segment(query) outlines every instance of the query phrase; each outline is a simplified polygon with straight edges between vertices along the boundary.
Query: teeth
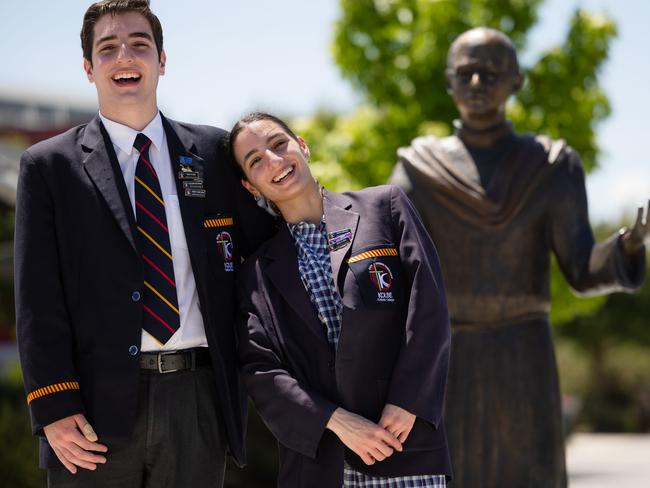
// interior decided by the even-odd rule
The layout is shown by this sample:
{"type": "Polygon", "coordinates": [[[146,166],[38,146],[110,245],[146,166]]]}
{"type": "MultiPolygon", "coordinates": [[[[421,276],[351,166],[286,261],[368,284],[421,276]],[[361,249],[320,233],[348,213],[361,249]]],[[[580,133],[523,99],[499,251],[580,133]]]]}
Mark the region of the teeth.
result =
{"type": "Polygon", "coordinates": [[[281,181],[287,176],[291,173],[292,173],[293,169],[292,167],[288,167],[283,173],[273,178],[273,182],[277,183],[281,181]]]}
{"type": "Polygon", "coordinates": [[[139,74],[134,72],[123,72],[115,75],[113,77],[114,80],[127,79],[133,78],[137,79],[141,78],[139,74]]]}

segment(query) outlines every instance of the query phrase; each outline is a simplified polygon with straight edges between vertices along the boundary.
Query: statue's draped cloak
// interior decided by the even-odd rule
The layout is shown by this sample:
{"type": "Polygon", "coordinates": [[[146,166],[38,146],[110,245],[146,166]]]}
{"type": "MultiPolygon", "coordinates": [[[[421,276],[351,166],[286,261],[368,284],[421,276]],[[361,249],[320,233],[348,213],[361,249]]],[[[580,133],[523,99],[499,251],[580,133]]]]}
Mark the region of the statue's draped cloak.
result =
{"type": "Polygon", "coordinates": [[[454,470],[454,487],[565,487],[566,482],[560,398],[551,331],[548,320],[550,254],[554,253],[567,280],[580,294],[634,289],[642,283],[645,268],[644,253],[632,260],[624,258],[617,234],[596,246],[589,223],[583,170],[578,155],[561,141],[553,141],[546,137],[518,136],[513,134],[496,161],[474,162],[473,153],[456,135],[441,139],[430,136],[415,139],[410,147],[402,148],[391,181],[404,189],[418,210],[440,254],[453,332],[451,362],[445,413],[454,470]],[[480,164],[494,164],[488,182],[481,178],[486,173],[480,164]]]}

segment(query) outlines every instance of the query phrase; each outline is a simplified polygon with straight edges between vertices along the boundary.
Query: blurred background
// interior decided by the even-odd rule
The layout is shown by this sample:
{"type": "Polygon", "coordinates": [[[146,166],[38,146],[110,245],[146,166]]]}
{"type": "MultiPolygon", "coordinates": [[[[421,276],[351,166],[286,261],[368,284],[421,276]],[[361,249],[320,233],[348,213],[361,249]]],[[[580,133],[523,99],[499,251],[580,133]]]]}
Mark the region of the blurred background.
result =
{"type": "MultiPolygon", "coordinates": [[[[158,91],[160,108],[168,117],[229,128],[243,113],[260,108],[288,118],[311,145],[314,171],[328,188],[339,190],[384,183],[395,161],[395,149],[421,134],[449,134],[456,112],[446,92],[443,73],[447,48],[454,37],[471,26],[488,25],[503,30],[515,40],[528,82],[508,108],[516,129],[565,138],[581,155],[589,174],[587,182],[592,222],[600,239],[633,220],[636,209],[650,198],[650,161],[647,154],[646,126],[650,103],[647,93],[650,4],[643,0],[298,0],[229,2],[210,0],[151,0],[163,26],[168,63],[158,91]]],[[[82,18],[89,2],[83,0],[49,1],[1,2],[0,7],[0,57],[6,65],[0,71],[0,439],[0,486],[19,487],[44,486],[43,474],[37,470],[36,440],[31,436],[17,358],[12,280],[13,209],[19,156],[27,146],[89,120],[96,112],[95,89],[84,76],[79,36],[82,18]]],[[[575,298],[557,271],[553,279],[553,320],[563,393],[567,432],[650,433],[650,284],[634,295],[619,294],[604,298],[575,298]]],[[[250,467],[244,471],[228,469],[229,486],[273,486],[275,467],[273,443],[257,418],[251,420],[250,467]]]]}

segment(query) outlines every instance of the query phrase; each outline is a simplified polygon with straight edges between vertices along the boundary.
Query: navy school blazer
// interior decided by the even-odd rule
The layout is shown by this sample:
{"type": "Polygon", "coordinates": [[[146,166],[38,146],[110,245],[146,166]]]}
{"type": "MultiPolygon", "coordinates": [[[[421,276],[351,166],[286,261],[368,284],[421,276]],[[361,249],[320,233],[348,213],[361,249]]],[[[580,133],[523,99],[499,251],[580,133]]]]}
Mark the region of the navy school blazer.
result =
{"type": "Polygon", "coordinates": [[[239,279],[241,315],[239,322],[239,356],[244,381],[262,419],[279,441],[280,457],[279,487],[341,488],[344,459],[357,470],[376,476],[401,476],[417,474],[444,474],[451,478],[451,468],[443,420],[443,403],[448,367],[450,327],[437,253],[415,210],[401,189],[391,185],[341,194],[324,191],[324,214],[330,244],[330,254],[335,284],[344,304],[341,332],[337,352],[328,344],[325,327],[321,323],[300,278],[293,239],[285,225],[244,264],[239,279]],[[402,452],[368,467],[325,426],[338,406],[377,422],[386,403],[399,406],[416,415],[417,419],[402,452]]]}
{"type": "MultiPolygon", "coordinates": [[[[54,421],[76,413],[84,413],[110,451],[130,437],[136,416],[139,378],[139,352],[142,329],[142,303],[139,297],[143,284],[142,260],[136,246],[135,218],[113,146],[98,116],[90,122],[28,148],[21,158],[16,210],[15,255],[15,282],[18,344],[34,433],[42,436],[42,428],[54,421]]],[[[245,397],[237,371],[234,328],[235,310],[234,276],[240,260],[274,232],[273,221],[249,199],[226,159],[223,143],[228,133],[217,128],[179,123],[162,117],[176,182],[182,219],[213,366],[220,409],[219,413],[231,455],[240,463],[244,463],[245,397]],[[180,178],[181,162],[204,175],[205,198],[186,196],[180,178]],[[222,252],[216,237],[225,232],[231,240],[233,255],[222,252]]],[[[49,468],[61,465],[45,439],[41,437],[41,466],[49,468]]]]}

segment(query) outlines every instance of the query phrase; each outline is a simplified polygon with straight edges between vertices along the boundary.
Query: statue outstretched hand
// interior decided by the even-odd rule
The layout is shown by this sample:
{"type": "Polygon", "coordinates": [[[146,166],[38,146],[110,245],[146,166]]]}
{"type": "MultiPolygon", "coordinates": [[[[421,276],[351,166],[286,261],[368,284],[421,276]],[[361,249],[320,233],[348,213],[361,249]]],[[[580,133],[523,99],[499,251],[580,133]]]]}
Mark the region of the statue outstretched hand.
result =
{"type": "Polygon", "coordinates": [[[634,226],[626,231],[621,238],[622,245],[627,255],[637,254],[644,245],[650,244],[650,199],[645,210],[645,219],[644,216],[644,207],[638,207],[637,217],[634,226]]]}

